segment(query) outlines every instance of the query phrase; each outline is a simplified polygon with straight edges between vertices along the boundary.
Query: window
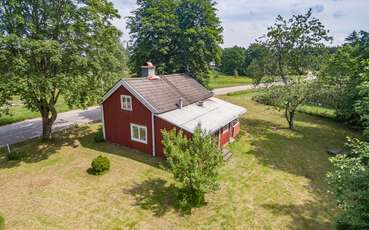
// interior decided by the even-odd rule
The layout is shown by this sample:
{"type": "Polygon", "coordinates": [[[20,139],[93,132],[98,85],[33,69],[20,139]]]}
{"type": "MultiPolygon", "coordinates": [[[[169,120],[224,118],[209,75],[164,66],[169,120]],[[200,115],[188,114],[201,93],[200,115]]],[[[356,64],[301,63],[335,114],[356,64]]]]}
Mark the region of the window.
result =
{"type": "Polygon", "coordinates": [[[121,109],[124,110],[128,111],[132,111],[132,100],[131,96],[125,95],[121,95],[121,109]]]}
{"type": "Polygon", "coordinates": [[[228,124],[226,125],[222,128],[222,133],[224,133],[228,131],[228,124]]]}
{"type": "Polygon", "coordinates": [[[147,130],[146,126],[142,126],[134,124],[131,124],[131,140],[147,144],[147,130]]]}

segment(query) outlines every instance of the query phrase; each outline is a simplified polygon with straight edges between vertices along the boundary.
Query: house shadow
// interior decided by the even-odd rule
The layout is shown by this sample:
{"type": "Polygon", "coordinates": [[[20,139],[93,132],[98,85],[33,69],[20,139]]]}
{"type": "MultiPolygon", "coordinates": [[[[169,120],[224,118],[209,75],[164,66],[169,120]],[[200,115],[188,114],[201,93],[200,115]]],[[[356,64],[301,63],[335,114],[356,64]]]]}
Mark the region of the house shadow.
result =
{"type": "Polygon", "coordinates": [[[107,142],[97,143],[93,140],[97,132],[93,132],[78,139],[81,145],[81,146],[101,152],[108,153],[106,154],[111,154],[127,158],[158,168],[163,169],[167,167],[167,165],[164,159],[156,157],[152,157],[152,156],[137,150],[133,149],[120,145],[107,142]]]}
{"type": "Polygon", "coordinates": [[[65,130],[59,131],[53,134],[53,139],[48,141],[43,141],[38,138],[31,139],[21,143],[16,144],[11,146],[11,151],[21,152],[22,156],[21,160],[14,160],[8,161],[7,156],[7,149],[4,148],[0,150],[0,168],[11,168],[19,166],[22,162],[25,163],[36,163],[47,159],[54,154],[63,147],[66,146],[78,147],[77,140],[82,137],[87,135],[92,132],[86,126],[82,127],[74,126],[70,128],[65,130]]]}

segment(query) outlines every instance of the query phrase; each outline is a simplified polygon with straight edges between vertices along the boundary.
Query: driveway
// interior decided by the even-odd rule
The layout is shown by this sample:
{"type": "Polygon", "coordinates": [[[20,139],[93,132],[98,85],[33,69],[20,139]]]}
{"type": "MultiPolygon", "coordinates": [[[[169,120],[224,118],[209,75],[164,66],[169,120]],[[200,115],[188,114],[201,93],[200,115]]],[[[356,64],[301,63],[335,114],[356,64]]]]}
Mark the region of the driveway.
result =
{"type": "MultiPolygon", "coordinates": [[[[41,118],[35,118],[16,123],[11,124],[3,126],[0,126],[0,146],[3,146],[7,144],[13,144],[21,142],[30,139],[41,136],[42,132],[42,123],[41,118]]],[[[100,120],[101,116],[99,107],[91,107],[85,110],[74,110],[58,114],[58,117],[53,126],[53,132],[64,129],[76,124],[80,124],[87,123],[100,120]]]]}
{"type": "MultiPolygon", "coordinates": [[[[42,125],[41,118],[37,118],[3,126],[0,126],[0,147],[9,144],[13,144],[18,143],[23,141],[41,136],[42,132],[42,125]]],[[[58,117],[56,121],[53,126],[53,132],[64,129],[76,124],[82,124],[101,120],[101,116],[99,107],[95,106],[96,107],[91,107],[85,110],[74,110],[58,114],[58,117]]],[[[253,89],[266,87],[266,84],[261,84],[257,86],[251,85],[247,85],[214,89],[213,91],[215,95],[223,95],[229,93],[240,91],[253,89]]],[[[281,83],[273,83],[276,84],[283,84],[281,83]]]]}

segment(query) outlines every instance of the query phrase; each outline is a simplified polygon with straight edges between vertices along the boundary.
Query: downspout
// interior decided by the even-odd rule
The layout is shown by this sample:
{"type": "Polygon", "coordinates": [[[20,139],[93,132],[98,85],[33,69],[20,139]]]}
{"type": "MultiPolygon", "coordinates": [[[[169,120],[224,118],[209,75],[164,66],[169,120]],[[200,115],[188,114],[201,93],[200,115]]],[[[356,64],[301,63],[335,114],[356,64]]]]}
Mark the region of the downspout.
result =
{"type": "Polygon", "coordinates": [[[104,113],[103,104],[101,104],[100,107],[101,112],[102,116],[102,125],[103,137],[105,141],[106,139],[105,124],[104,115],[104,113]]]}
{"type": "Polygon", "coordinates": [[[155,130],[154,117],[154,113],[151,113],[152,123],[152,154],[154,158],[156,156],[155,147],[155,139],[156,141],[155,136],[155,130]]]}

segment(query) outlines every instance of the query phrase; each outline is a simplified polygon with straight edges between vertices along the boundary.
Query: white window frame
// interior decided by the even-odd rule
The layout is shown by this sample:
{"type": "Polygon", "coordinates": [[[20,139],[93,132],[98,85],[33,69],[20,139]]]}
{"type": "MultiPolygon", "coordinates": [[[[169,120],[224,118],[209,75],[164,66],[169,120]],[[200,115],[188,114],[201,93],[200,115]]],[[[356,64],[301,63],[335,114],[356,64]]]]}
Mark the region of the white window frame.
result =
{"type": "Polygon", "coordinates": [[[128,95],[122,95],[120,96],[121,102],[121,109],[127,111],[132,111],[132,97],[128,95]],[[126,100],[128,99],[129,101],[129,103],[126,102],[127,104],[125,104],[125,98],[126,100]],[[129,107],[127,107],[128,104],[129,105],[129,107]],[[126,108],[125,106],[126,105],[126,108]]]}
{"type": "Polygon", "coordinates": [[[135,124],[131,123],[130,125],[131,135],[131,140],[134,141],[142,143],[147,144],[147,127],[145,126],[135,124]],[[140,137],[140,129],[144,129],[145,131],[145,140],[141,140],[140,137]],[[134,137],[133,129],[134,127],[138,128],[138,133],[139,137],[138,139],[134,137]]]}
{"type": "Polygon", "coordinates": [[[225,125],[222,127],[222,134],[223,134],[229,131],[229,124],[225,125]],[[225,130],[224,128],[227,126],[227,127],[225,130]]]}

